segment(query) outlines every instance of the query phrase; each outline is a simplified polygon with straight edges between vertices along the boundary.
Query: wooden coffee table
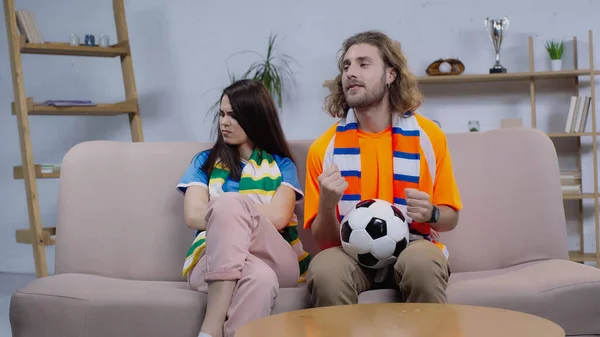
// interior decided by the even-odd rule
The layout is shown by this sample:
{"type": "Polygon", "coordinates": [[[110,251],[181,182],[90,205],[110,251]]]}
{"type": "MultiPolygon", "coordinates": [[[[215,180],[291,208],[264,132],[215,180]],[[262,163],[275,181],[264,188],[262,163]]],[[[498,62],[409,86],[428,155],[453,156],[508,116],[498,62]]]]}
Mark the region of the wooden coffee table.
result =
{"type": "Polygon", "coordinates": [[[513,311],[483,307],[460,305],[383,303],[379,304],[364,304],[307,309],[274,315],[253,321],[238,330],[236,337],[265,337],[269,336],[290,337],[368,337],[372,336],[389,337],[399,336],[408,337],[546,337],[565,337],[565,332],[561,327],[551,321],[535,316],[513,311]]]}

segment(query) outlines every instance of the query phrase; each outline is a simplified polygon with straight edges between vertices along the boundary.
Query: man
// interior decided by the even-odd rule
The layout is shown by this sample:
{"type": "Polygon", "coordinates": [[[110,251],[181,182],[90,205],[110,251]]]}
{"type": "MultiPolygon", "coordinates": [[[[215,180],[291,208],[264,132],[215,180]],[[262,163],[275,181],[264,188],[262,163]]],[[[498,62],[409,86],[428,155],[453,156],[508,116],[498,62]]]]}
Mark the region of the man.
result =
{"type": "Polygon", "coordinates": [[[409,72],[406,60],[398,44],[381,32],[367,31],[351,37],[344,42],[338,65],[340,73],[336,78],[331,94],[326,101],[326,109],[330,115],[341,119],[314,141],[308,152],[305,200],[305,228],[309,228],[323,251],[316,255],[310,265],[307,284],[315,307],[357,303],[359,293],[373,288],[392,287],[399,290],[404,302],[447,303],[446,286],[450,272],[447,261],[448,252],[445,246],[437,241],[436,233],[452,230],[457,225],[459,211],[462,206],[444,133],[434,122],[416,113],[424,98],[417,88],[416,78],[409,72]],[[340,221],[357,202],[370,198],[383,199],[395,204],[405,215],[410,224],[411,242],[401,254],[394,265],[383,272],[362,267],[342,250],[340,243],[340,221]]]}

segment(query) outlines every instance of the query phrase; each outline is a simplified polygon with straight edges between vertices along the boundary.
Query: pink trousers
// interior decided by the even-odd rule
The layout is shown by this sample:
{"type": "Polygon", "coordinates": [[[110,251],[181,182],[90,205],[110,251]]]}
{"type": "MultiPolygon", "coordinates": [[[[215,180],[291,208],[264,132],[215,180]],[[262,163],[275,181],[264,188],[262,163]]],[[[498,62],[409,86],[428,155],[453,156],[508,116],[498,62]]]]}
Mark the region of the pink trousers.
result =
{"type": "Polygon", "coordinates": [[[209,201],[206,217],[206,248],[198,263],[188,275],[188,282],[191,288],[203,292],[207,292],[207,281],[234,280],[236,284],[223,329],[225,337],[233,337],[238,328],[252,320],[270,315],[279,287],[297,287],[299,274],[298,257],[291,247],[269,220],[258,211],[250,199],[238,193],[226,193],[209,201]]]}

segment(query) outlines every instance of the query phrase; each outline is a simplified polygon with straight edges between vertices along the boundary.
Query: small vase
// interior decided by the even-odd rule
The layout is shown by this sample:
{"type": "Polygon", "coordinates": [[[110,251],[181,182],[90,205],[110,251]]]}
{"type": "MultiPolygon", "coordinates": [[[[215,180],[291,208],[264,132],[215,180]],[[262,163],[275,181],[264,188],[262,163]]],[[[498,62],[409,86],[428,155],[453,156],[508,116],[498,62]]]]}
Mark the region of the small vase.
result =
{"type": "Polygon", "coordinates": [[[472,120],[468,122],[468,127],[470,132],[479,132],[480,130],[480,125],[478,120],[472,120]]]}
{"type": "Polygon", "coordinates": [[[554,59],[552,60],[551,61],[551,70],[554,71],[558,71],[562,70],[562,59],[554,59]]]}

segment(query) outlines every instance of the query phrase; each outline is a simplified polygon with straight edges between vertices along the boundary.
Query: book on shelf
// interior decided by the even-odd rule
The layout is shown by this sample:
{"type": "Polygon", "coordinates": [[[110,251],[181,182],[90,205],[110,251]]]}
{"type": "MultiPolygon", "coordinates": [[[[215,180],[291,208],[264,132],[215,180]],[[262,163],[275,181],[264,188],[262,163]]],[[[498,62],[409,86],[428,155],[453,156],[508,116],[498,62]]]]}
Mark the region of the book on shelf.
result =
{"type": "Polygon", "coordinates": [[[581,194],[581,171],[561,171],[560,176],[561,186],[563,194],[581,194]]]}
{"type": "Polygon", "coordinates": [[[64,107],[75,106],[94,106],[96,105],[93,101],[89,100],[47,100],[43,102],[39,105],[46,106],[64,107]]]}
{"type": "Polygon", "coordinates": [[[40,169],[41,173],[48,174],[59,172],[61,167],[61,164],[41,164],[40,167],[41,165],[40,169]]]}
{"type": "Polygon", "coordinates": [[[25,36],[26,42],[34,44],[40,44],[44,43],[44,41],[34,15],[31,11],[23,10],[16,10],[16,14],[17,26],[21,35],[25,36]]]}
{"type": "Polygon", "coordinates": [[[585,130],[586,124],[591,106],[591,96],[572,96],[570,102],[567,117],[565,129],[565,133],[583,133],[585,130]]]}
{"type": "Polygon", "coordinates": [[[574,185],[572,186],[562,186],[562,193],[565,195],[577,195],[581,194],[581,185],[574,185]]]}
{"type": "Polygon", "coordinates": [[[581,184],[581,173],[578,171],[561,171],[560,173],[560,177],[561,185],[566,186],[570,186],[574,185],[581,184]]]}

